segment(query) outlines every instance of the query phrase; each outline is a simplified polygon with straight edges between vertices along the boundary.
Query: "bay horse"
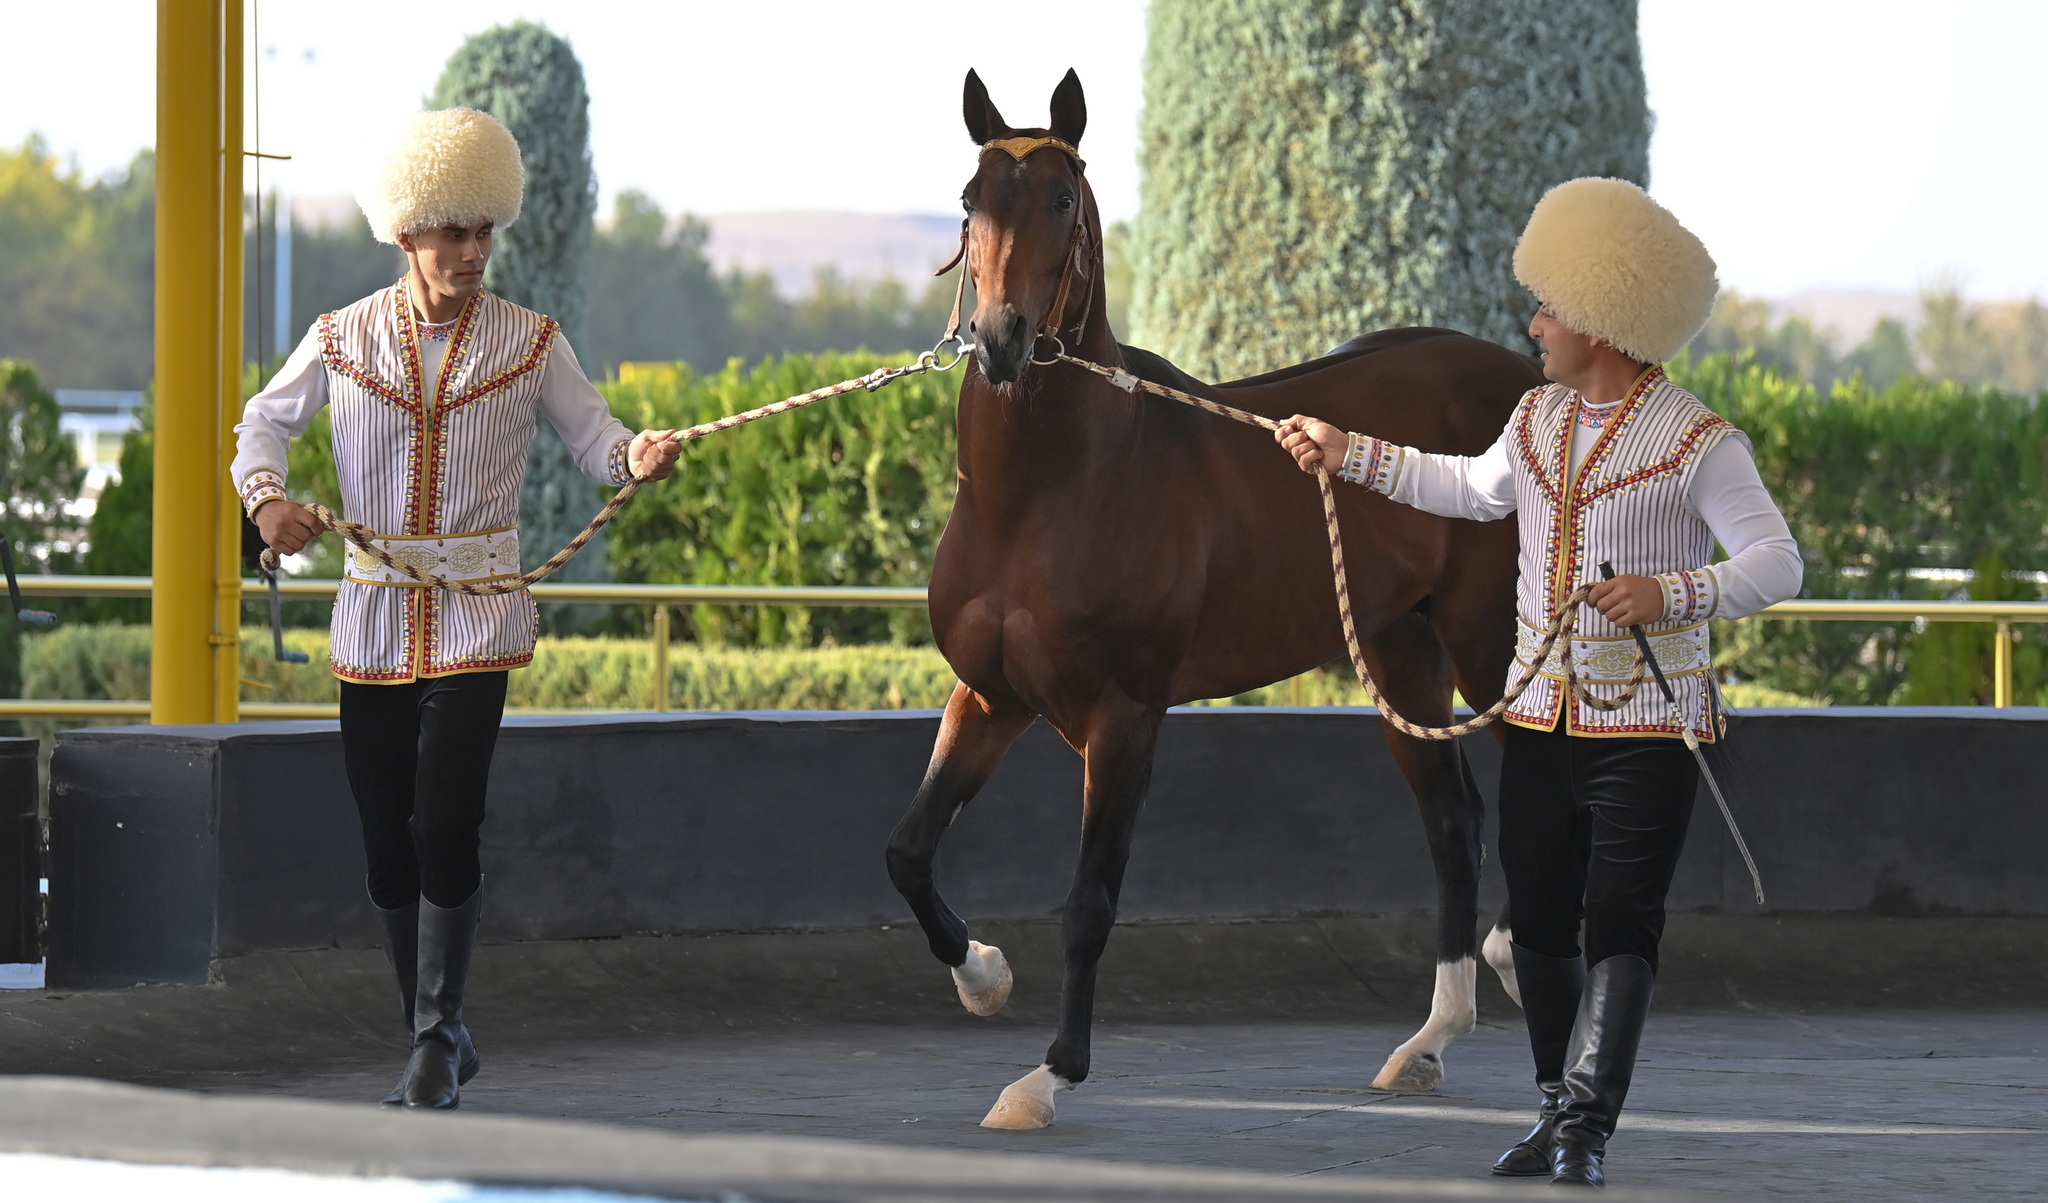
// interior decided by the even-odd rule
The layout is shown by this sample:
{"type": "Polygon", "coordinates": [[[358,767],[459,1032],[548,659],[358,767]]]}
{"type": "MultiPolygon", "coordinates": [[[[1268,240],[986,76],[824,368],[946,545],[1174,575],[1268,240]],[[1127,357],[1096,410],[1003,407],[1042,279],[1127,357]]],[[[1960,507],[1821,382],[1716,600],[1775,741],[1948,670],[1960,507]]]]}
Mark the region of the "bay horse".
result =
{"type": "MultiPolygon", "coordinates": [[[[1303,413],[1428,450],[1477,455],[1499,436],[1519,396],[1544,382],[1534,359],[1450,330],[1381,330],[1298,366],[1216,387],[1198,382],[1154,354],[1117,343],[1105,315],[1101,222],[1077,151],[1087,119],[1080,79],[1070,70],[1051,96],[1051,128],[1010,128],[972,70],[963,93],[966,129],[982,152],[964,194],[963,254],[976,291],[971,357],[958,400],[958,494],[933,562],[928,603],[936,643],[957,675],[927,775],[887,846],[887,869],[970,1012],[993,1015],[1010,995],[1011,972],[999,949],[978,943],[934,888],[933,867],[939,839],[1038,715],[1085,758],[1082,841],[1062,924],[1064,968],[1058,1033],[1042,1065],[1003,1091],[983,1126],[1036,1129],[1053,1121],[1055,1093],[1087,1078],[1097,965],[1108,940],[1165,710],[1190,700],[1228,696],[1310,671],[1344,651],[1318,490],[1265,432],[1115,384],[1050,356],[1055,349],[1274,418],[1303,413]]],[[[1517,535],[1514,525],[1429,516],[1356,486],[1339,486],[1353,607],[1369,666],[1388,703],[1414,721],[1441,726],[1452,719],[1454,687],[1482,708],[1502,695],[1512,654],[1517,535]]],[[[1443,1048],[1474,1026],[1482,800],[1458,744],[1417,740],[1386,728],[1393,754],[1419,802],[1439,887],[1438,965],[1429,1021],[1390,1056],[1374,1087],[1429,1091],[1441,1081],[1443,1048]]],[[[1514,994],[1504,916],[1486,943],[1487,958],[1514,994]]]]}

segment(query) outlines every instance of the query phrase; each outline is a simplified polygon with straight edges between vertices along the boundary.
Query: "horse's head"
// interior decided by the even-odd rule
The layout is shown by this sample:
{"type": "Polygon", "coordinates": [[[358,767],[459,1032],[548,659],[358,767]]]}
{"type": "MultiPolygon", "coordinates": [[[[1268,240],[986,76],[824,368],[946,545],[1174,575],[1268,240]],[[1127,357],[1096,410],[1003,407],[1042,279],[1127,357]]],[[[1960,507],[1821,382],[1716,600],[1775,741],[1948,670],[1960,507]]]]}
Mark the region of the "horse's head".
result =
{"type": "Polygon", "coordinates": [[[982,374],[997,385],[1015,382],[1025,370],[1041,332],[1070,340],[1086,318],[1100,254],[1100,228],[1077,149],[1087,120],[1079,77],[1070,69],[1051,96],[1051,128],[1013,128],[1005,123],[976,73],[970,70],[965,80],[964,113],[968,132],[981,149],[976,172],[961,194],[967,216],[965,253],[978,299],[971,327],[982,374]]]}

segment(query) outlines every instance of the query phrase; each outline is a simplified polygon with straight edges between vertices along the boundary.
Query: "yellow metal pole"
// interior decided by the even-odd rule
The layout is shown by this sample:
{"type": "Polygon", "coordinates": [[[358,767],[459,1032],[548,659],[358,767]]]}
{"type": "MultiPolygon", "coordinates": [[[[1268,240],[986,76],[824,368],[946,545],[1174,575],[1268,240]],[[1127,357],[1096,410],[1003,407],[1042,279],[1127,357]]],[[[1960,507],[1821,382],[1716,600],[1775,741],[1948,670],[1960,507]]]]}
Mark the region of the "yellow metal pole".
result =
{"type": "Polygon", "coordinates": [[[666,712],[670,709],[671,693],[669,666],[669,646],[671,638],[671,625],[670,608],[666,605],[655,605],[653,616],[653,709],[657,712],[666,712]]]}
{"type": "Polygon", "coordinates": [[[242,410],[244,274],[244,0],[224,0],[222,7],[222,86],[220,171],[219,388],[214,435],[213,485],[216,516],[213,630],[213,722],[234,722],[239,720],[242,511],[228,471],[236,450],[234,430],[242,410]]]}
{"type": "Polygon", "coordinates": [[[2013,669],[2014,633],[2011,620],[2001,620],[1997,623],[1994,644],[1994,664],[1993,669],[1994,707],[2007,708],[2013,705],[2013,669]]]}
{"type": "Polygon", "coordinates": [[[219,525],[218,436],[223,263],[221,249],[223,84],[226,67],[223,0],[158,0],[157,75],[155,354],[155,409],[151,722],[206,723],[215,718],[217,546],[219,525]]]}

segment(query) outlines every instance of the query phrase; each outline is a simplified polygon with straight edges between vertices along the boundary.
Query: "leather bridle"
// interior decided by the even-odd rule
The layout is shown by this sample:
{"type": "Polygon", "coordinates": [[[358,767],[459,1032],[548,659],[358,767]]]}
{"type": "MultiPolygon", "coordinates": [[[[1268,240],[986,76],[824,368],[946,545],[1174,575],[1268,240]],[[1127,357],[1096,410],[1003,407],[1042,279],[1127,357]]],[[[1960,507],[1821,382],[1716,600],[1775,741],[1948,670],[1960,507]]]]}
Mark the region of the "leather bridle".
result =
{"type": "MultiPolygon", "coordinates": [[[[1034,337],[1032,362],[1041,366],[1055,362],[1065,348],[1059,332],[1070,324],[1061,321],[1072,293],[1075,278],[1091,279],[1094,266],[1101,261],[1101,249],[1091,235],[1087,224],[1093,194],[1085,175],[1086,164],[1072,144],[1054,137],[1018,137],[988,141],[980,147],[983,154],[994,149],[1004,152],[1020,163],[1031,153],[1048,145],[1068,155],[1076,166],[1082,190],[1076,199],[1078,209],[1054,300],[1034,337]],[[1036,355],[1036,341],[1050,339],[1057,349],[1053,358],[1041,360],[1036,355]]],[[[964,265],[969,249],[971,217],[962,219],[959,248],[948,262],[933,273],[936,278],[961,265],[962,270],[949,320],[939,345],[958,341],[965,289],[970,273],[964,265]]],[[[1091,314],[1092,292],[1084,290],[1081,314],[1071,325],[1078,340],[1091,314]]]]}

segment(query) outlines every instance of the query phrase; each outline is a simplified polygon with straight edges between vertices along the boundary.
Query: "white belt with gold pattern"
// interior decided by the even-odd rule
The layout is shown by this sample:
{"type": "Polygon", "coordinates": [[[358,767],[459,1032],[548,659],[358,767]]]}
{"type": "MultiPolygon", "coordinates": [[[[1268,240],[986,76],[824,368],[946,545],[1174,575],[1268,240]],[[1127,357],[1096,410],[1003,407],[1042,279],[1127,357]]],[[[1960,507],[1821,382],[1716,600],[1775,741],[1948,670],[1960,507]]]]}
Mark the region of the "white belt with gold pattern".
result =
{"type": "MultiPolygon", "coordinates": [[[[1640,653],[1631,635],[1608,637],[1579,637],[1572,640],[1573,669],[1581,681],[1591,684],[1626,684],[1636,674],[1640,653]]],[[[1706,672],[1711,666],[1706,622],[1648,635],[1650,648],[1668,678],[1706,672]]],[[[1525,667],[1534,661],[1545,635],[1518,616],[1516,661],[1525,667]]],[[[1561,645],[1554,647],[1540,669],[1542,675],[1562,681],[1561,645]]]]}
{"type": "MultiPolygon", "coordinates": [[[[422,573],[459,581],[490,581],[520,574],[520,540],[517,526],[488,531],[412,536],[384,536],[375,541],[396,560],[422,573]]],[[[427,587],[360,548],[350,544],[344,579],[363,584],[418,588],[427,587]]]]}

